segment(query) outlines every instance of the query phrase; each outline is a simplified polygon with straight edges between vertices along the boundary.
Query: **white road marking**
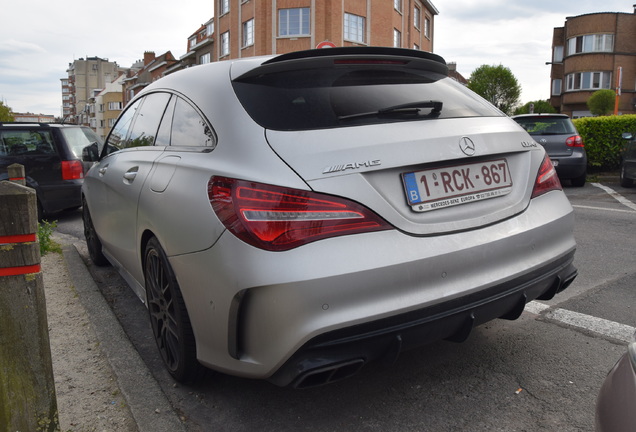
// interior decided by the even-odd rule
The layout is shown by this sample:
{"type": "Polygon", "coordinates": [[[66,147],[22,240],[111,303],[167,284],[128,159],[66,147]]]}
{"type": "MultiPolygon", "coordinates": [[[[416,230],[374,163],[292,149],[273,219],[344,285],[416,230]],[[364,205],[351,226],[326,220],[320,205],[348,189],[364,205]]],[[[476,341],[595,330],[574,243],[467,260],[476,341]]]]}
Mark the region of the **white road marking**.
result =
{"type": "Polygon", "coordinates": [[[592,186],[599,188],[607,193],[614,198],[620,203],[633,210],[636,210],[636,204],[627,199],[615,191],[613,189],[599,183],[591,183],[592,186]]]}
{"type": "Polygon", "coordinates": [[[630,213],[634,213],[636,210],[616,209],[607,208],[590,206],[578,205],[572,205],[572,207],[577,208],[587,209],[605,211],[615,212],[630,213]]]}
{"type": "MultiPolygon", "coordinates": [[[[571,311],[564,309],[558,308],[548,311],[545,315],[546,318],[554,320],[582,329],[588,330],[604,336],[619,340],[628,343],[632,341],[633,337],[636,332],[636,328],[631,326],[580,313],[571,311]]],[[[526,305],[526,311],[536,314],[539,314],[551,307],[536,301],[532,301],[526,305]]]]}

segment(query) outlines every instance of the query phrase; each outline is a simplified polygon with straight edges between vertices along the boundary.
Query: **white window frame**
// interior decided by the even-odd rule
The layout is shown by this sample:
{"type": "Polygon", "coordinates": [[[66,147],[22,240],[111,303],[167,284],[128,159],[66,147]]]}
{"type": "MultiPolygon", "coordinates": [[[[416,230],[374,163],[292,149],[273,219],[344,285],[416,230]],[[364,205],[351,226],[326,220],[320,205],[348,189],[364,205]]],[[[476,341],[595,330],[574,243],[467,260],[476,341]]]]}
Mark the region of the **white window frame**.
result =
{"type": "Polygon", "coordinates": [[[421,10],[418,6],[414,6],[414,22],[413,24],[416,29],[420,30],[421,24],[421,16],[422,18],[421,10]]]}
{"type": "Polygon", "coordinates": [[[223,15],[229,13],[230,9],[230,0],[220,0],[220,15],[223,15]]]}
{"type": "Polygon", "coordinates": [[[206,54],[201,55],[199,59],[199,64],[206,64],[211,62],[211,55],[210,53],[206,53],[206,54]]]}
{"type": "Polygon", "coordinates": [[[552,82],[552,96],[560,96],[562,93],[562,80],[560,79],[554,79],[552,82]]]}
{"type": "Polygon", "coordinates": [[[400,31],[394,28],[393,33],[393,47],[400,48],[402,40],[401,33],[400,31]]]}
{"type": "Polygon", "coordinates": [[[355,14],[345,13],[343,21],[344,27],[343,26],[344,36],[344,40],[360,43],[365,43],[365,36],[366,18],[355,14]]]}
{"type": "Polygon", "coordinates": [[[568,49],[567,51],[568,55],[599,52],[613,52],[614,46],[614,34],[592,34],[588,35],[585,35],[573,37],[567,40],[567,45],[568,49]]]}
{"type": "Polygon", "coordinates": [[[254,18],[244,21],[242,27],[242,47],[244,48],[249,46],[254,45],[254,18]]]}
{"type": "Polygon", "coordinates": [[[402,13],[402,0],[393,0],[394,9],[400,13],[402,13]]]}
{"type": "Polygon", "coordinates": [[[301,7],[303,8],[284,8],[278,10],[278,37],[286,37],[309,36],[311,33],[311,8],[301,7]],[[294,33],[294,23],[290,23],[290,16],[292,11],[299,11],[298,20],[298,32],[294,33]]]}
{"type": "Polygon", "coordinates": [[[425,37],[430,39],[431,27],[431,20],[427,17],[425,15],[424,22],[424,35],[425,37]]]}
{"type": "Polygon", "coordinates": [[[591,71],[589,72],[577,72],[566,75],[566,87],[565,91],[578,91],[580,90],[585,91],[605,89],[612,89],[612,72],[606,71],[591,71]]]}
{"type": "Polygon", "coordinates": [[[226,56],[230,54],[230,33],[231,32],[227,31],[221,34],[221,42],[220,46],[221,48],[221,52],[220,57],[226,56]]]}

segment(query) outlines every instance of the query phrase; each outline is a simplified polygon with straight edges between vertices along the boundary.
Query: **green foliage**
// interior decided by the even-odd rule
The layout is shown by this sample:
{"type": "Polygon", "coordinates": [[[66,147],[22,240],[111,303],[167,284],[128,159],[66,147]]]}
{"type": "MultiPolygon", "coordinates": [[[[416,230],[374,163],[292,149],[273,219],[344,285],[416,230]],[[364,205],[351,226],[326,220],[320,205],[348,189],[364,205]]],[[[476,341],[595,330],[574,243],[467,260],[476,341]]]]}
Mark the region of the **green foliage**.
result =
{"type": "Polygon", "coordinates": [[[614,90],[606,89],[602,89],[604,90],[599,90],[593,93],[587,101],[587,105],[593,115],[602,116],[610,115],[614,110],[616,95],[614,90]]]}
{"type": "Polygon", "coordinates": [[[626,142],[622,137],[623,132],[636,133],[636,115],[623,115],[621,116],[587,117],[572,120],[576,127],[584,142],[588,158],[588,166],[604,170],[610,170],[618,168],[620,164],[620,154],[626,142]]]}
{"type": "Polygon", "coordinates": [[[0,101],[0,121],[5,122],[10,122],[14,121],[14,117],[13,117],[11,108],[6,105],[3,101],[0,101]]]}
{"type": "Polygon", "coordinates": [[[57,226],[56,221],[50,222],[44,220],[38,224],[38,237],[40,248],[40,252],[42,256],[50,252],[61,253],[61,246],[53,240],[51,237],[54,230],[57,226]]]}
{"type": "Polygon", "coordinates": [[[467,87],[490,102],[506,114],[510,115],[515,107],[519,104],[519,99],[521,92],[521,88],[516,78],[508,68],[501,65],[497,66],[482,65],[472,73],[467,87]]]}
{"type": "Polygon", "coordinates": [[[557,113],[556,109],[548,102],[543,100],[538,100],[536,101],[529,102],[522,106],[515,109],[514,115],[526,114],[530,114],[530,105],[534,103],[534,108],[533,113],[557,113]]]}

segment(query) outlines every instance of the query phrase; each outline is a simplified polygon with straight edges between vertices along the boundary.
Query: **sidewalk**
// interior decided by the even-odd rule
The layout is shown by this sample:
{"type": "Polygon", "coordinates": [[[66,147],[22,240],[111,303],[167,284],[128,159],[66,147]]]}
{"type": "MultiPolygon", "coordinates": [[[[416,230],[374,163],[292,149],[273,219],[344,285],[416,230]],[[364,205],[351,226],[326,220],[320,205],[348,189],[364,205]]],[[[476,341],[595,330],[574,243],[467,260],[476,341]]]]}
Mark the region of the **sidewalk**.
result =
{"type": "Polygon", "coordinates": [[[50,253],[42,257],[42,270],[46,296],[48,322],[58,408],[61,430],[65,432],[104,431],[128,432],[185,431],[185,427],[170,404],[167,398],[131,343],[94,282],[79,252],[85,245],[73,237],[55,233],[53,239],[63,246],[63,255],[50,253]]]}

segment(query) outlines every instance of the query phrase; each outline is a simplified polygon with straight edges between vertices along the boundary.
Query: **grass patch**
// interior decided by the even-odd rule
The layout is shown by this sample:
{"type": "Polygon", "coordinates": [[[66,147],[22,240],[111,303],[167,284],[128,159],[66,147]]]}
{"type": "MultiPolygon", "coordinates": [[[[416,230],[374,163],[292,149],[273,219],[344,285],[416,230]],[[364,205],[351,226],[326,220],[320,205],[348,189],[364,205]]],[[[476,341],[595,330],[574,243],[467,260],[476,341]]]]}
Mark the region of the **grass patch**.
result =
{"type": "Polygon", "coordinates": [[[50,252],[61,253],[62,251],[61,245],[56,242],[51,238],[54,230],[57,226],[56,220],[51,222],[44,220],[38,224],[38,239],[40,247],[40,252],[42,256],[50,252]]]}

